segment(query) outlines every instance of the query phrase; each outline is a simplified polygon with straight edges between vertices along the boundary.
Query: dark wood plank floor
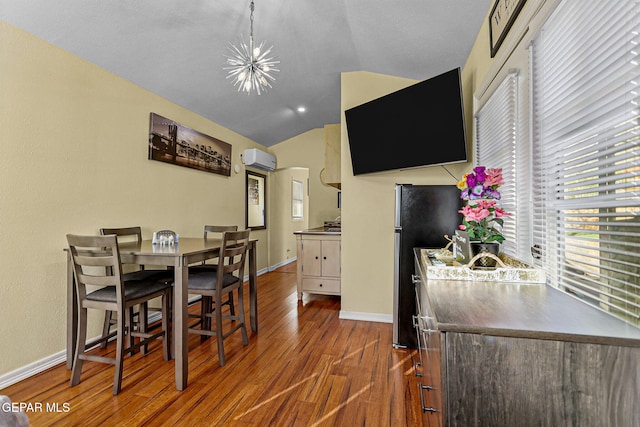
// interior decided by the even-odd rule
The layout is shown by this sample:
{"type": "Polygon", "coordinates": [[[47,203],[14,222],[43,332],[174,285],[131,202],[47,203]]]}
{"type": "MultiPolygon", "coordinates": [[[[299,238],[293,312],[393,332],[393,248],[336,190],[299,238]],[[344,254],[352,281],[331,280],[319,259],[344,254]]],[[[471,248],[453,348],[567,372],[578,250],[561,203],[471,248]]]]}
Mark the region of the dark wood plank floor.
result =
{"type": "MultiPolygon", "coordinates": [[[[382,323],[339,320],[340,298],[306,294],[302,303],[297,301],[295,283],[295,262],[259,277],[260,331],[250,334],[249,346],[243,347],[239,332],[225,341],[227,365],[219,367],[215,338],[202,343],[197,335],[189,336],[189,386],[182,392],[175,390],[173,361],[166,362],[162,359],[160,343],[153,345],[146,357],[137,354],[125,360],[122,392],[117,397],[111,394],[113,367],[85,361],[81,384],[73,388],[69,386],[70,372],[61,365],[0,391],[14,401],[42,405],[42,411],[27,412],[32,426],[221,426],[415,426],[421,424],[420,404],[409,351],[392,349],[392,325],[382,323]]],[[[112,343],[106,351],[114,351],[112,343]]]]}

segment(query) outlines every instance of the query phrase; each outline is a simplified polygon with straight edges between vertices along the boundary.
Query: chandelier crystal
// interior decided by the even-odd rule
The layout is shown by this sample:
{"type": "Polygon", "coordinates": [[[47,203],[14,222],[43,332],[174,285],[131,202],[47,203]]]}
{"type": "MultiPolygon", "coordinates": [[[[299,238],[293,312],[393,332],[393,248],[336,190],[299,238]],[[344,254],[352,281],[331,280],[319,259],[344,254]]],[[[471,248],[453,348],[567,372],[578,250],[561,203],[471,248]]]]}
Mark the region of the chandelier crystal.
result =
{"type": "Polygon", "coordinates": [[[265,41],[261,42],[257,47],[254,43],[253,33],[254,11],[254,1],[252,0],[250,4],[250,33],[249,44],[247,45],[242,38],[238,46],[233,45],[230,41],[228,48],[230,54],[226,56],[228,66],[223,68],[229,72],[227,79],[232,79],[234,87],[237,87],[238,91],[244,91],[250,94],[252,90],[256,91],[258,95],[272,87],[270,83],[275,81],[275,77],[271,73],[280,71],[275,66],[281,62],[271,56],[272,46],[265,50],[265,41]]]}

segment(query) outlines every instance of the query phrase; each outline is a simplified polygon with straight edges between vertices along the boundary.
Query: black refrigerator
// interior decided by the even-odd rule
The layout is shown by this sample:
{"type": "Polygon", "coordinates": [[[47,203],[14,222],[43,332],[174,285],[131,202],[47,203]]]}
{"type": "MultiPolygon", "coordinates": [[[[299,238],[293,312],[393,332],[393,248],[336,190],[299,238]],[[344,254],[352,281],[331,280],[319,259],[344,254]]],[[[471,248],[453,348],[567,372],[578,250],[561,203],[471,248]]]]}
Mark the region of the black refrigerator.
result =
{"type": "Polygon", "coordinates": [[[435,248],[443,248],[448,242],[443,235],[452,237],[461,221],[461,215],[457,212],[462,206],[459,189],[454,185],[424,185],[396,184],[394,284],[393,323],[393,347],[416,348],[416,335],[411,317],[416,313],[416,302],[415,287],[412,281],[414,270],[414,247],[435,248]]]}

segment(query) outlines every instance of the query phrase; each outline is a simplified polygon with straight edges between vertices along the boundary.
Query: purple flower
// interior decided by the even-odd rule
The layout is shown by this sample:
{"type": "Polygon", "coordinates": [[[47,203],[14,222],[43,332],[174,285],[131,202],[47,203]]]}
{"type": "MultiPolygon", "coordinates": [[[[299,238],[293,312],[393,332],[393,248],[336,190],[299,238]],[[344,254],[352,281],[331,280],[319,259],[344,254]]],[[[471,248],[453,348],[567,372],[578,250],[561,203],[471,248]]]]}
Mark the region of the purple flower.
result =
{"type": "Polygon", "coordinates": [[[482,184],[478,184],[476,185],[470,189],[471,193],[471,196],[475,198],[478,198],[483,196],[484,188],[482,184]]]}
{"type": "Polygon", "coordinates": [[[491,189],[486,189],[485,192],[485,197],[487,198],[499,200],[501,197],[501,195],[499,191],[491,189]]]}
{"type": "Polygon", "coordinates": [[[467,179],[467,187],[470,189],[477,185],[477,182],[475,174],[471,173],[472,174],[468,174],[467,179]]]}
{"type": "Polygon", "coordinates": [[[486,172],[485,174],[486,167],[482,166],[478,166],[473,169],[477,183],[483,183],[486,179],[486,172]]]}

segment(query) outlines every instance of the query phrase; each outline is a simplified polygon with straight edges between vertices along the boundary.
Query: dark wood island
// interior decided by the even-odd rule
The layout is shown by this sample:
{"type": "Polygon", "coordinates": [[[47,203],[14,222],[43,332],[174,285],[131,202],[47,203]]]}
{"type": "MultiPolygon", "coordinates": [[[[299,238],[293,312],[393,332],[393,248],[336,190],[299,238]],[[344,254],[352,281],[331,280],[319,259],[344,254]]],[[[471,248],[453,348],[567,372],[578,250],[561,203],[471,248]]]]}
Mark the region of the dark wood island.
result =
{"type": "Polygon", "coordinates": [[[640,426],[640,329],[626,323],[559,290],[541,283],[510,283],[486,281],[427,279],[425,260],[416,248],[416,274],[415,278],[418,306],[414,321],[419,339],[419,360],[416,367],[426,421],[429,425],[468,426],[586,426],[601,427],[640,426]]]}

